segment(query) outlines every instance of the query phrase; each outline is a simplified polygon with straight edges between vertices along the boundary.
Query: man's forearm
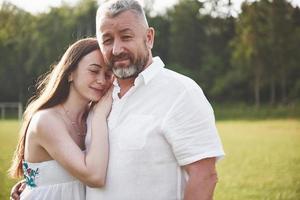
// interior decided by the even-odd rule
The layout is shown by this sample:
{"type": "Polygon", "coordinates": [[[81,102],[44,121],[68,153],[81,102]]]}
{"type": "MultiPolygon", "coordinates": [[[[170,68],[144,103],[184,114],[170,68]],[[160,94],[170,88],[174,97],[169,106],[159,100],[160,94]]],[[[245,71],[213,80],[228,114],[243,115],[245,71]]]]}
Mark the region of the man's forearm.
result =
{"type": "Polygon", "coordinates": [[[184,200],[212,200],[214,191],[217,181],[217,174],[215,173],[216,174],[212,174],[205,177],[190,177],[188,182],[187,183],[184,194],[184,200]]]}

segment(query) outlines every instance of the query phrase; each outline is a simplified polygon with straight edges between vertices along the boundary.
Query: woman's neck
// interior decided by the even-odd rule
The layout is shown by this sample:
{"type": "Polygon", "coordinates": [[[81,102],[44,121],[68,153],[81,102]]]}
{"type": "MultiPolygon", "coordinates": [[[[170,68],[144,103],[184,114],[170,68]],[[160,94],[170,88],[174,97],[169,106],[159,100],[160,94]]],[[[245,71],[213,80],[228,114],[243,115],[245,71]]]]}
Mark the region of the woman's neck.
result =
{"type": "Polygon", "coordinates": [[[72,95],[69,95],[66,101],[62,103],[62,106],[64,110],[68,112],[70,117],[72,117],[72,121],[73,120],[80,123],[85,116],[88,110],[89,106],[89,102],[86,100],[81,99],[72,95]]]}

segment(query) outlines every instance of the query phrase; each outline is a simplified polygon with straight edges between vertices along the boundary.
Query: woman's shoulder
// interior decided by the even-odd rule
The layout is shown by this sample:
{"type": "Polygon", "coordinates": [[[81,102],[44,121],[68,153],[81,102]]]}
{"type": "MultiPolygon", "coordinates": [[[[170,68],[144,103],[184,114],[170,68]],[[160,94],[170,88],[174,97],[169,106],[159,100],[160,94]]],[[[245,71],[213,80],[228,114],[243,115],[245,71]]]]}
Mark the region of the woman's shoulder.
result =
{"type": "Polygon", "coordinates": [[[33,130],[38,133],[44,132],[48,130],[52,130],[51,131],[56,128],[64,126],[64,124],[59,112],[57,110],[54,106],[53,108],[49,108],[37,111],[32,117],[30,124],[30,129],[33,130]]]}
{"type": "Polygon", "coordinates": [[[59,120],[60,118],[59,113],[55,107],[50,108],[44,109],[38,111],[34,113],[32,117],[32,121],[34,121],[38,124],[45,124],[50,123],[54,121],[61,121],[59,120]]]}

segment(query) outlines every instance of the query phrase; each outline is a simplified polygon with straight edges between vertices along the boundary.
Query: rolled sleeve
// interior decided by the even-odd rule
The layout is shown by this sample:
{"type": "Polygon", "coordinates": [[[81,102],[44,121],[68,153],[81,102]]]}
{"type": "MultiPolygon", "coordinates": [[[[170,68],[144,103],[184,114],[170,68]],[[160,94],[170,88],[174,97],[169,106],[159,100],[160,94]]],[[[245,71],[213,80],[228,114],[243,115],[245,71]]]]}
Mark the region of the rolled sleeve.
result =
{"type": "Polygon", "coordinates": [[[163,123],[163,131],[172,148],[178,163],[181,166],[189,164],[205,158],[215,157],[218,159],[222,158],[224,154],[223,148],[216,128],[213,110],[203,93],[200,87],[195,87],[182,93],[176,100],[167,115],[163,123]]]}

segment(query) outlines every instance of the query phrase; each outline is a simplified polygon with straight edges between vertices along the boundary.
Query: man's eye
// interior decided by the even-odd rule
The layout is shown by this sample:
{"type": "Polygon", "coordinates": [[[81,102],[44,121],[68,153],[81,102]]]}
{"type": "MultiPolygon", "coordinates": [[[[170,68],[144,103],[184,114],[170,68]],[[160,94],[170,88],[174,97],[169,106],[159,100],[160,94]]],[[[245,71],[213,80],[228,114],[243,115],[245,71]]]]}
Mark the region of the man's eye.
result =
{"type": "Polygon", "coordinates": [[[128,40],[132,38],[131,36],[127,35],[126,35],[122,37],[123,39],[124,40],[128,40]]]}
{"type": "Polygon", "coordinates": [[[103,39],[103,44],[106,45],[111,43],[112,39],[105,39],[104,41],[103,39]]]}

